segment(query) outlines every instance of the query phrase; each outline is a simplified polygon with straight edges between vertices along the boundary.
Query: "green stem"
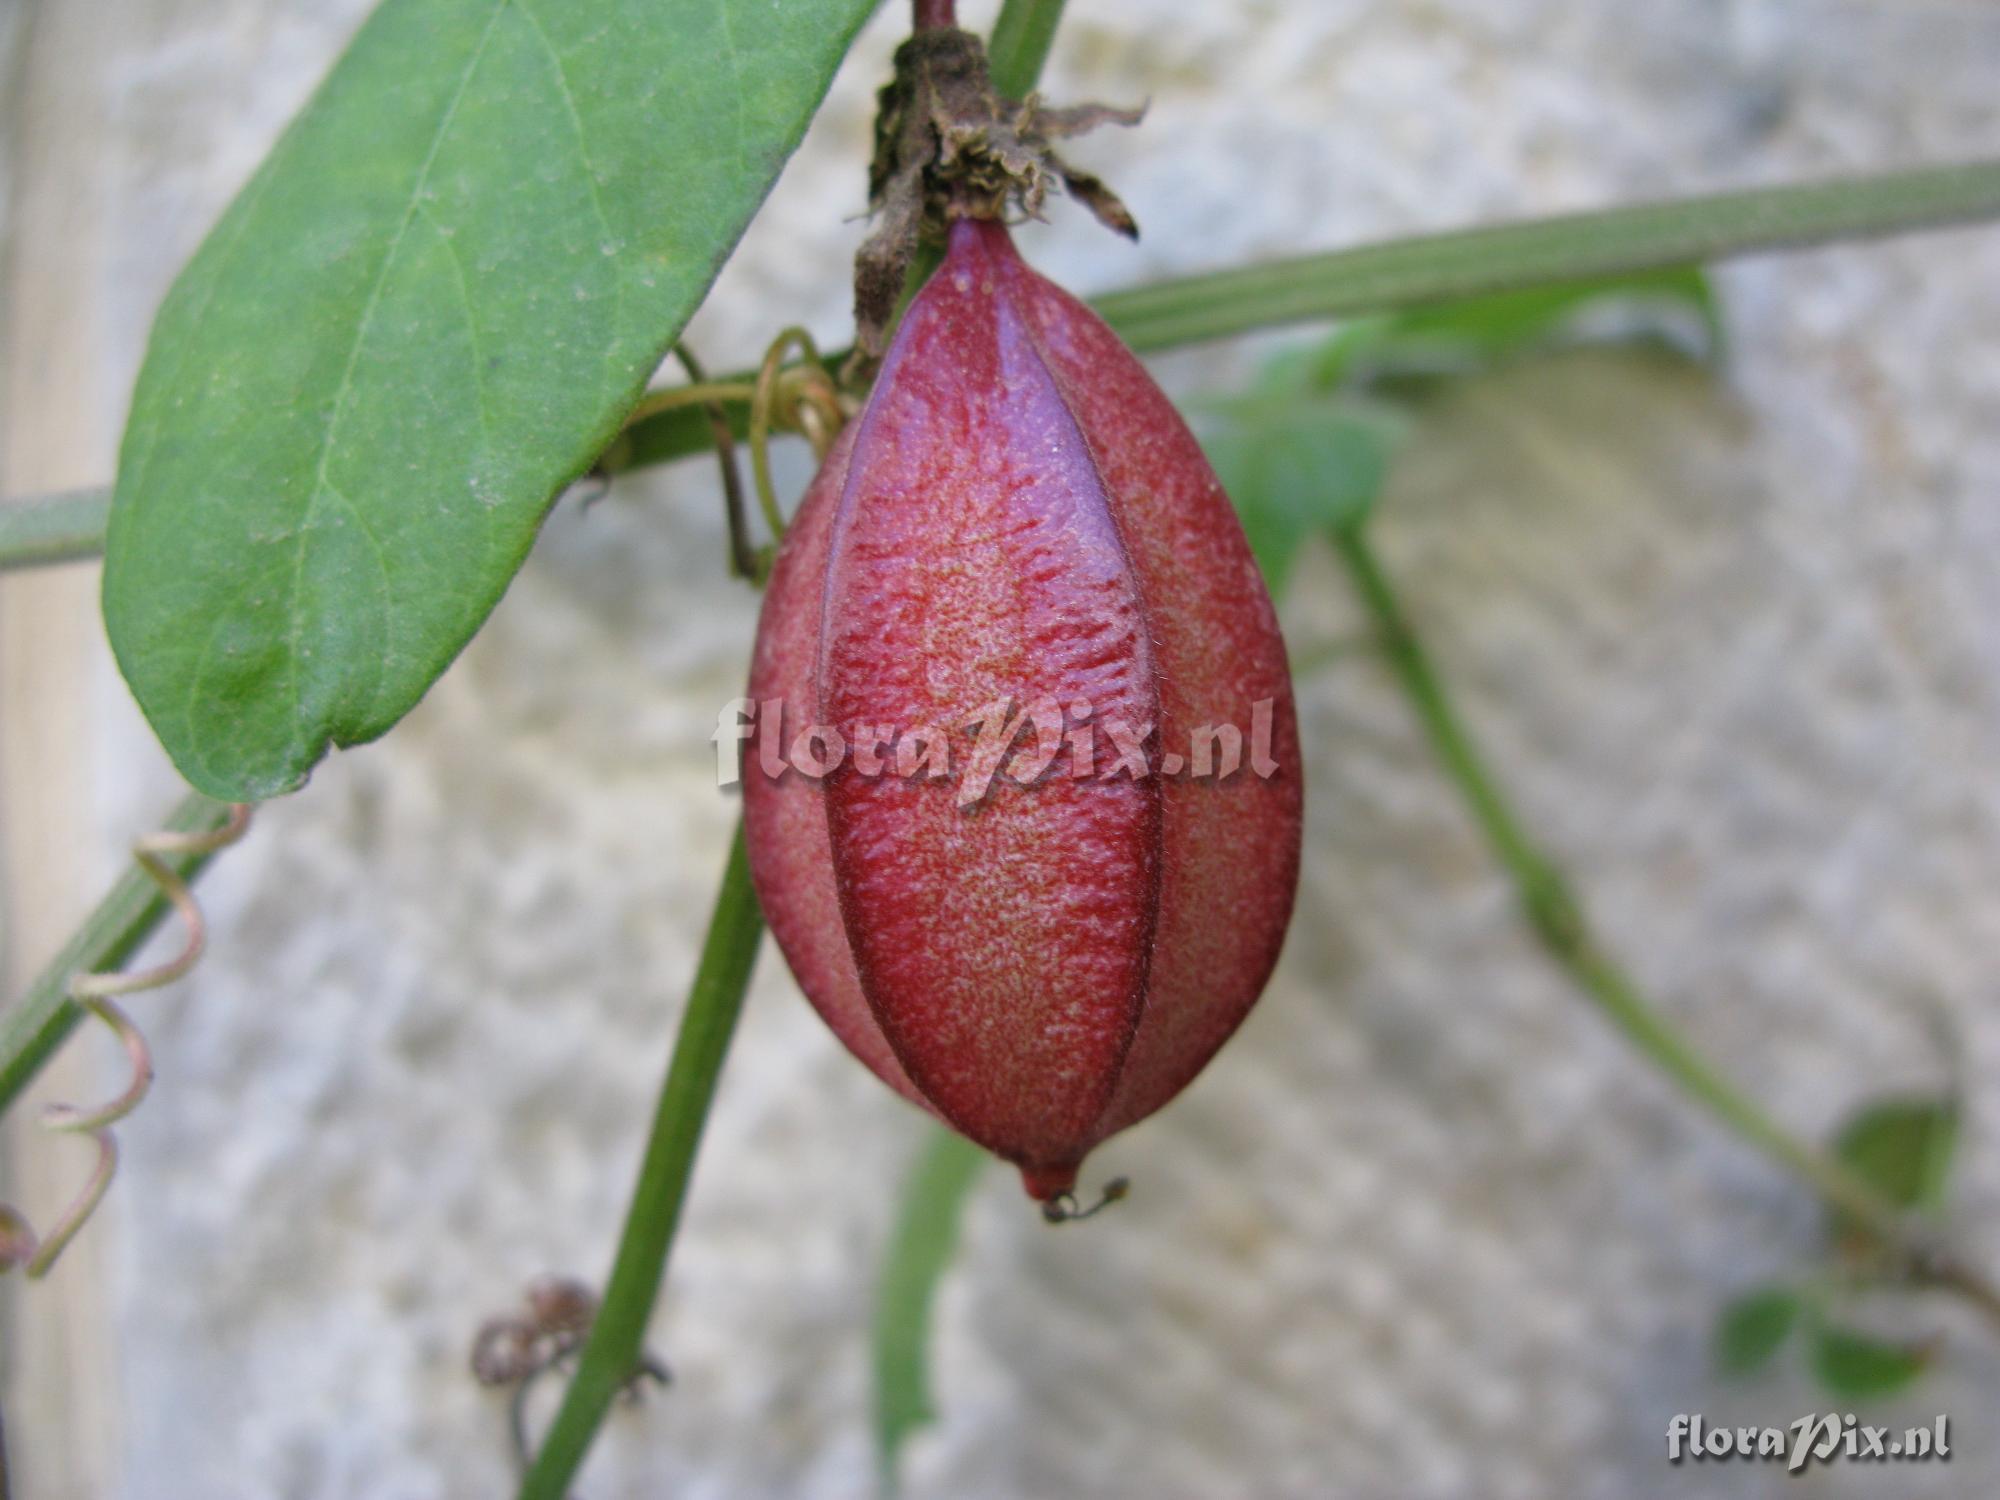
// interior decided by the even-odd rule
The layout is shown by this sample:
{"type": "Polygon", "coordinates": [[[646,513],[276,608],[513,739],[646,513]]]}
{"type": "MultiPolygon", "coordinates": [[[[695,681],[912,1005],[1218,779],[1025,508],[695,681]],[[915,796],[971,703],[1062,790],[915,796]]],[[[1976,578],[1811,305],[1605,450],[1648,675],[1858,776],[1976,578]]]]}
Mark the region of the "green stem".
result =
{"type": "Polygon", "coordinates": [[[1729,1129],[1810,1185],[1823,1202],[1862,1223],[1883,1243],[1897,1247],[1915,1272],[1964,1293],[2000,1322],[2000,1295],[1968,1268],[1944,1258],[1895,1206],[1838,1161],[1791,1134],[1727,1079],[1657,1010],[1592,932],[1581,903],[1558,868],[1534,843],[1472,740],[1361,527],[1336,529],[1335,545],[1377,629],[1380,644],[1444,768],[1461,791],[1493,852],[1514,880],[1526,917],[1546,949],[1586,996],[1644,1055],[1729,1129]]]}
{"type": "Polygon", "coordinates": [[[101,550],[112,498],[108,489],[93,489],[64,493],[22,502],[0,504],[0,570],[52,564],[95,557],[101,550]]]}
{"type": "MultiPolygon", "coordinates": [[[[69,995],[70,984],[78,974],[110,971],[121,967],[158,927],[172,907],[155,882],[136,866],[122,876],[61,951],[34,982],[23,999],[0,1015],[0,1114],[4,1114],[87,1013],[69,995]]],[[[230,805],[193,793],[178,806],[163,827],[173,832],[204,835],[219,832],[231,819],[230,805]]],[[[160,861],[184,881],[193,881],[213,855],[205,853],[160,854],[160,861]]]]}
{"type": "MultiPolygon", "coordinates": [[[[2000,161],[1985,161],[1690,198],[1408,239],[1165,281],[1096,297],[1092,303],[1134,351],[1146,353],[1288,323],[1325,321],[1567,281],[2000,218],[2000,161]]],[[[709,435],[696,413],[672,413],[631,427],[621,469],[663,462],[707,451],[709,435]]],[[[842,350],[827,357],[836,368],[847,358],[842,350]]]]}
{"type": "Polygon", "coordinates": [[[1231,336],[1262,327],[1386,311],[1562,282],[1969,223],[2000,216],[2000,161],[1981,161],[1694,197],[1437,234],[1178,279],[1099,297],[1093,305],[1135,350],[1146,351],[1231,336]]]}
{"type": "Polygon", "coordinates": [[[642,1161],[602,1304],[558,1413],[519,1492],[520,1500],[561,1500],[610,1406],[640,1368],[645,1330],[665,1272],[702,1131],[753,968],[763,927],[738,826],[642,1161]]]}
{"type": "MultiPolygon", "coordinates": [[[[2000,161],[1984,161],[1713,195],[1414,238],[1165,281],[1098,297],[1093,305],[1134,350],[1152,352],[1288,323],[1323,321],[1554,283],[1969,223],[2000,217],[2000,161]]],[[[603,468],[619,472],[710,452],[713,438],[703,411],[690,406],[660,412],[628,425],[603,468]]],[[[41,542],[14,542],[39,522],[0,510],[0,566],[88,556],[101,546],[103,496],[82,495],[29,505],[63,517],[60,549],[44,555],[41,542]]],[[[1048,0],[1010,0],[1006,13],[1057,10],[1048,0]]],[[[739,405],[729,412],[733,433],[747,433],[747,412],[739,405]]],[[[746,387],[755,372],[744,372],[722,384],[746,387]]],[[[1021,47],[1034,39],[1030,22],[1023,20],[1021,47]]],[[[845,349],[827,356],[836,369],[848,358],[845,349]]]]}
{"type": "Polygon", "coordinates": [[[1019,100],[1034,90],[1052,46],[1054,35],[1062,15],[1065,0],[1006,0],[992,28],[987,48],[990,78],[996,92],[1006,99],[1019,100]]]}

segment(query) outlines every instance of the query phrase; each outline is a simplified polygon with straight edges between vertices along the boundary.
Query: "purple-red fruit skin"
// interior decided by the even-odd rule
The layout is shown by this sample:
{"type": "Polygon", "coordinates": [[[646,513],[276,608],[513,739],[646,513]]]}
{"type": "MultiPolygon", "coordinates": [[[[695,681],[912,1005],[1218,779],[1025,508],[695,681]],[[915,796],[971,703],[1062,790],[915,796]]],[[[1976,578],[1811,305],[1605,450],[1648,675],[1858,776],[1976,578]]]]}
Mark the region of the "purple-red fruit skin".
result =
{"type": "Polygon", "coordinates": [[[841,1040],[889,1085],[1022,1170],[1029,1192],[1043,1200],[1069,1190],[1087,1151],[1177,1095],[1236,1028],[1270,977],[1291,911],[1299,859],[1302,797],[1296,725],[1284,649],[1266,589],[1227,499],[1192,435],[1140,364],[1098,317],[1022,263],[1002,225],[959,220],[944,263],[906,313],[867,405],[831,451],[783,541],[763,608],[749,687],[754,701],[784,700],[782,728],[764,711],[745,754],[745,811],[752,873],[772,930],[805,992],[841,1040]],[[951,778],[891,774],[861,775],[852,754],[826,778],[759,770],[808,726],[916,728],[958,724],[997,702],[1086,706],[1097,731],[1093,776],[1073,777],[1074,744],[1028,786],[998,775],[977,807],[959,805],[967,738],[954,735],[951,778]],[[1187,756],[1195,728],[1226,724],[1242,733],[1245,765],[1222,779],[1157,774],[1164,751],[1187,756]],[[1143,732],[1154,775],[1105,774],[1119,757],[1107,725],[1143,732]],[[1268,716],[1270,775],[1248,764],[1258,703],[1268,716]]]}

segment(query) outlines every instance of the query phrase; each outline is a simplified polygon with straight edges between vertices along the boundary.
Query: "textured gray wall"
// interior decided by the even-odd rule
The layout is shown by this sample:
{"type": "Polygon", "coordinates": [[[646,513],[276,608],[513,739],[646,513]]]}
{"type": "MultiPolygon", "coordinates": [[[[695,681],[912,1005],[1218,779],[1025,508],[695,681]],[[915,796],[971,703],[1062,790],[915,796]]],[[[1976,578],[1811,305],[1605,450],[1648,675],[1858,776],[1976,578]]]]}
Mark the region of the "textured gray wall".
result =
{"type": "MultiPolygon", "coordinates": [[[[388,741],[330,763],[209,880],[216,949],[193,982],[139,1002],[161,1066],[109,1209],[49,1286],[5,1286],[9,1433],[27,1497],[481,1497],[506,1488],[501,1411],[463,1372],[471,1330],[544,1267],[601,1275],[735,808],[712,787],[712,714],[743,678],[755,600],[725,577],[710,473],[696,465],[560,512],[491,627],[388,741]]],[[[1724,1297],[1811,1254],[1814,1206],[1652,1077],[1548,969],[1375,659],[1330,558],[1305,564],[1289,613],[1310,763],[1308,866],[1290,948],[1266,1003],[1198,1088],[1096,1161],[1137,1181],[1133,1201],[1087,1230],[1048,1233],[1003,1171],[984,1178],[943,1304],[938,1353],[943,1420],[911,1448],[914,1496],[1605,1497],[1791,1493],[1772,1467],[1669,1469],[1662,1434],[1674,1412],[1782,1423],[1826,1403],[1794,1374],[1734,1387],[1708,1373],[1706,1329],[1724,1297]]],[[[2000,941],[2000,421],[2000,233],[1967,232],[1742,265],[1722,274],[1736,351],[1724,386],[1643,356],[1574,356],[1461,387],[1428,408],[1381,537],[1477,728],[1647,984],[1788,1121],[1822,1130],[1862,1093],[2000,1065],[1991,958],[2000,941]]],[[[1477,219],[2000,149],[2000,9],[1977,0],[1449,0],[1229,5],[1075,3],[1049,83],[1061,97],[1153,98],[1147,127],[1081,145],[1146,225],[1136,252],[1059,206],[1028,252],[1077,289],[1477,219]]],[[[870,1485],[865,1344],[872,1277],[917,1120],[837,1050],[767,953],[722,1093],[654,1339],[680,1376],[672,1394],[613,1419],[583,1494],[847,1497],[870,1485]]],[[[14,41],[5,470],[9,494],[104,477],[149,314],[169,279],[360,16],[358,0],[43,0],[14,41]]],[[[0,740],[14,990],[175,785],[119,685],[91,620],[91,570],[0,585],[0,740]]],[[[816,128],[691,333],[711,363],[740,361],[787,321],[841,340],[868,114],[901,13],[868,31],[816,128]]],[[[1955,1416],[1951,1465],[1824,1472],[1813,1494],[1988,1497],[2000,1486],[1993,1337],[1938,1306],[1915,1320],[1951,1333],[1940,1374],[1886,1417],[1955,1416]]],[[[2000,1261],[2000,1095],[1975,1088],[1959,1232],[2000,1261]]],[[[26,1130],[9,1141],[15,1188],[44,1209],[79,1158],[26,1130]]],[[[1161,361],[1181,391],[1247,367],[1240,348],[1161,361]]],[[[65,1087],[89,1091],[99,1052],[79,1046],[65,1087]]]]}

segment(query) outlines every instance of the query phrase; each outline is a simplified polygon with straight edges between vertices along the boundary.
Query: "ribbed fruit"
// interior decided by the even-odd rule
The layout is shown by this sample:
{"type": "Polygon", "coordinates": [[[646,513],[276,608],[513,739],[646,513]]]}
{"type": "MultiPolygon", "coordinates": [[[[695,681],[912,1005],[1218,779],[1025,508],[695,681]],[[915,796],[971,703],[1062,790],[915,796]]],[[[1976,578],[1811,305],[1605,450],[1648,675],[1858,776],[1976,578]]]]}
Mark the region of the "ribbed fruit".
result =
{"type": "MultiPolygon", "coordinates": [[[[1272,606],[1228,500],[1186,426],[1136,359],[1097,316],[1022,262],[1001,224],[962,219],[951,228],[947,259],[905,314],[866,407],[833,448],[789,529],[764,600],[749,693],[762,708],[745,759],[744,798],[752,873],[772,930],[805,992],[844,1044],[892,1087],[1022,1170],[1028,1192],[1046,1201],[1070,1190],[1087,1151],[1172,1100],[1240,1024],[1275,965],[1292,905],[1300,847],[1301,783],[1289,673],[1272,606]],[[1070,736],[1040,778],[997,776],[981,799],[963,795],[974,719],[1002,703],[1041,711],[1016,750],[1032,757],[1044,731],[1070,736]],[[956,725],[947,777],[897,766],[891,735],[956,725]],[[1226,724],[1242,736],[1244,764],[1228,776],[1189,776],[1202,732],[1226,724]],[[833,726],[852,750],[828,775],[807,774],[831,742],[797,743],[812,726],[833,726]],[[1147,731],[1145,776],[1120,751],[1147,731]]],[[[1226,766],[1227,739],[1209,735],[1212,772],[1226,766]]]]}

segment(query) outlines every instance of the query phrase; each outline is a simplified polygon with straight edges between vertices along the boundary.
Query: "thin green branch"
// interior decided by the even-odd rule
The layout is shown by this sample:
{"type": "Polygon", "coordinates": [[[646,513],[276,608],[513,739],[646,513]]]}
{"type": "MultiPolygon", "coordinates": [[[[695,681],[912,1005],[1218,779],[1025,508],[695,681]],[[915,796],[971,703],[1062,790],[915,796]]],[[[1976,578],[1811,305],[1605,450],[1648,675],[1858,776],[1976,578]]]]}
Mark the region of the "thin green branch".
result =
{"type": "Polygon", "coordinates": [[[702,1131],[753,968],[763,927],[739,824],[662,1090],[602,1304],[558,1413],[521,1488],[519,1500],[562,1500],[609,1407],[640,1371],[645,1330],[665,1272],[702,1131]]]}
{"type": "Polygon", "coordinates": [[[86,489],[18,502],[0,503],[0,571],[93,558],[101,553],[112,500],[109,489],[86,489]]]}
{"type": "Polygon", "coordinates": [[[1561,872],[1533,841],[1472,740],[1361,527],[1336,530],[1335,545],[1378,632],[1381,647],[1451,780],[1457,785],[1493,851],[1517,886],[1525,917],[1547,950],[1583,993],[1653,1063],[1725,1126],[1811,1186],[1824,1203],[1862,1223],[1882,1242],[1899,1248],[1912,1274],[1959,1290],[2000,1323],[2000,1293],[1971,1269],[1948,1259],[1891,1203],[1836,1159],[1791,1134],[1727,1079],[1658,1011],[1592,932],[1583,907],[1561,872]]]}
{"type": "MultiPolygon", "coordinates": [[[[1135,351],[1152,352],[1290,323],[1323,321],[1592,277],[1973,223],[2000,217],[2000,161],[1985,161],[1706,196],[1402,240],[1165,281],[1098,297],[1095,306],[1135,351]]],[[[711,451],[713,435],[702,411],[687,407],[659,412],[628,425],[603,469],[622,472],[711,451]]],[[[101,541],[102,511],[91,525],[78,497],[60,554],[12,556],[5,510],[0,508],[0,566],[91,555],[101,541]]],[[[747,412],[738,405],[729,412],[734,436],[747,435],[747,412]]],[[[723,383],[734,388],[755,380],[745,371],[723,383]]],[[[836,368],[848,358],[845,349],[827,356],[836,368]]],[[[1056,10],[1047,1],[1020,9],[1056,10]]],[[[40,504],[66,507],[71,496],[40,504]]]]}
{"type": "MultiPolygon", "coordinates": [[[[0,1115],[4,1114],[87,1013],[68,993],[78,974],[110,971],[121,967],[155,931],[172,907],[157,883],[136,866],[125,872],[64,948],[33,983],[24,998],[0,1015],[0,1115]]],[[[191,793],[176,809],[163,827],[176,834],[211,835],[230,823],[230,805],[191,793]]],[[[206,853],[163,853],[157,858],[183,881],[193,881],[213,855],[206,853]]]]}
{"type": "MultiPolygon", "coordinates": [[[[1144,354],[1288,323],[1318,322],[1561,282],[1983,221],[2000,216],[2000,161],[1983,161],[1712,195],[1393,241],[1360,248],[1284,259],[1258,266],[1172,279],[1097,297],[1092,304],[1131,347],[1144,354]]],[[[630,427],[620,468],[635,468],[705,452],[710,438],[693,413],[671,413],[630,427]]],[[[836,367],[847,357],[843,350],[828,357],[836,367]]]]}
{"type": "Polygon", "coordinates": [[[1034,90],[1052,46],[1055,32],[1063,12],[1064,0],[1006,0],[992,28],[987,48],[990,80],[1001,97],[1018,101],[1034,90]]]}
{"type": "Polygon", "coordinates": [[[1096,308],[1134,349],[1144,352],[1235,335],[1262,327],[1384,311],[1560,282],[1968,223],[2000,217],[2000,161],[1984,161],[1717,194],[1452,232],[1169,281],[1097,298],[1096,308]]]}

